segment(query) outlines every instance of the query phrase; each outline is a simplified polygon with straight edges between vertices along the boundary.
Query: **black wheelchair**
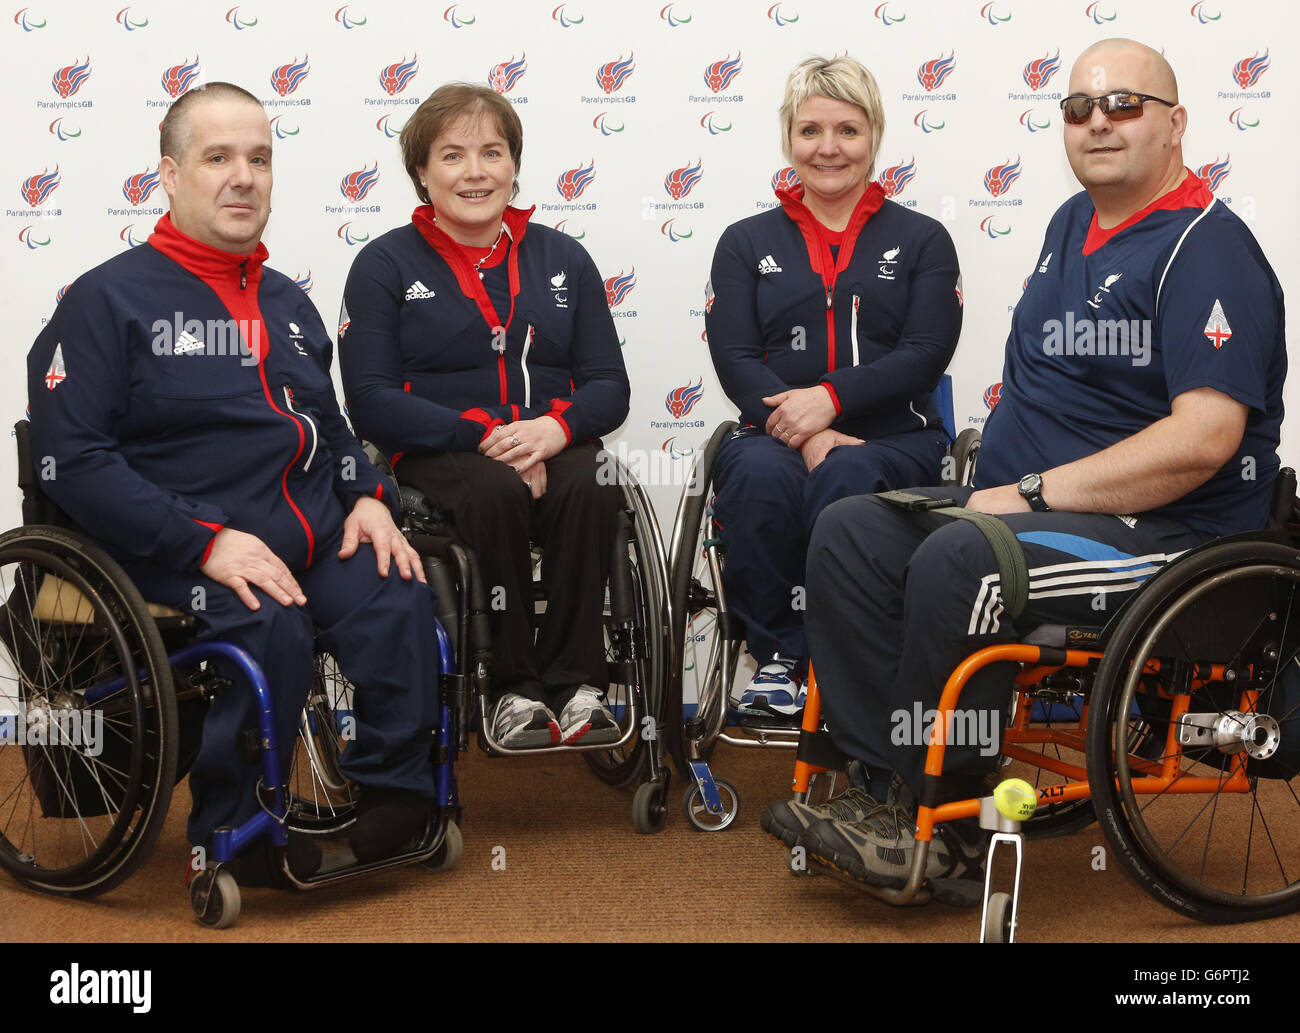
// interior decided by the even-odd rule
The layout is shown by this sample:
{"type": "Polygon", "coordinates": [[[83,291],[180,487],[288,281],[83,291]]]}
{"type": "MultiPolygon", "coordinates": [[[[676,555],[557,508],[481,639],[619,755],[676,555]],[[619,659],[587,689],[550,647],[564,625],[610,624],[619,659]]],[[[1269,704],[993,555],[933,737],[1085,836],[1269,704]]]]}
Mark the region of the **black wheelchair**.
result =
{"type": "MultiPolygon", "coordinates": [[[[633,825],[643,835],[660,831],[666,822],[670,772],[663,764],[666,693],[671,659],[667,559],[653,509],[644,489],[622,462],[610,456],[622,497],[604,606],[604,647],[610,685],[606,700],[619,725],[619,739],[613,743],[514,749],[503,745],[493,734],[490,705],[492,672],[487,597],[474,553],[459,540],[449,520],[416,489],[399,485],[403,532],[424,559],[426,577],[437,593],[439,622],[449,631],[456,665],[446,678],[459,717],[454,739],[459,749],[467,749],[472,727],[481,750],[493,757],[579,752],[596,778],[619,788],[638,784],[633,799],[633,825]]],[[[545,612],[545,591],[534,576],[534,627],[545,612]]],[[[380,454],[368,444],[367,453],[390,477],[393,473],[380,454]]],[[[540,565],[540,551],[533,545],[534,573],[540,565]]]]}
{"type": "Polygon", "coordinates": [[[261,670],[248,654],[226,643],[197,640],[194,617],[146,602],[116,562],[79,532],[40,490],[40,478],[31,461],[25,420],[16,427],[24,525],[0,536],[0,866],[24,886],[68,898],[98,896],[123,882],[143,864],[162,831],[173,789],[195,759],[207,703],[233,684],[223,673],[235,669],[259,699],[260,727],[243,743],[246,760],[260,764],[259,812],[242,826],[216,830],[209,855],[192,857],[190,895],[197,920],[216,929],[231,926],[240,912],[235,860],[252,845],[268,841],[272,883],[306,890],[389,867],[421,862],[435,869],[453,869],[461,856],[453,732],[460,701],[450,686],[451,641],[441,627],[441,727],[430,747],[438,799],[431,803],[423,831],[400,855],[362,864],[347,850],[329,850],[316,872],[294,874],[289,835],[340,838],[356,819],[353,790],[338,768],[349,734],[351,688],[328,654],[320,654],[289,772],[282,773],[270,694],[261,670]]]}
{"type": "MultiPolygon", "coordinates": [[[[738,428],[730,421],[718,425],[704,449],[695,455],[675,517],[670,545],[672,640],[678,652],[673,659],[667,712],[681,715],[681,721],[669,724],[669,751],[680,773],[691,779],[682,801],[684,814],[693,827],[702,831],[721,831],[731,826],[740,811],[740,795],[732,782],[714,775],[708,762],[718,741],[739,747],[795,748],[800,734],[800,716],[738,714],[730,704],[730,695],[739,677],[745,632],[743,622],[728,609],[721,576],[727,551],[713,516],[712,468],[723,441],[738,428]]],[[[942,471],[944,484],[970,484],[981,443],[979,431],[971,427],[957,435],[944,461],[942,471]]]]}

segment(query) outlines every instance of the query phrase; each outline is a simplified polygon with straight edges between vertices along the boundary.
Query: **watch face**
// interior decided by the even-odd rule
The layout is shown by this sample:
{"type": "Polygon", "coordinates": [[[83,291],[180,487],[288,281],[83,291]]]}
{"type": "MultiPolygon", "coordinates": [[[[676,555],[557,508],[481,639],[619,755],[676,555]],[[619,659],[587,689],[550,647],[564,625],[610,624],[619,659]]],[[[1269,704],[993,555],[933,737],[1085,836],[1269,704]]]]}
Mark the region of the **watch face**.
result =
{"type": "Polygon", "coordinates": [[[1034,493],[1039,491],[1041,487],[1041,476],[1037,473],[1024,475],[1019,483],[1019,490],[1023,493],[1034,493]]]}

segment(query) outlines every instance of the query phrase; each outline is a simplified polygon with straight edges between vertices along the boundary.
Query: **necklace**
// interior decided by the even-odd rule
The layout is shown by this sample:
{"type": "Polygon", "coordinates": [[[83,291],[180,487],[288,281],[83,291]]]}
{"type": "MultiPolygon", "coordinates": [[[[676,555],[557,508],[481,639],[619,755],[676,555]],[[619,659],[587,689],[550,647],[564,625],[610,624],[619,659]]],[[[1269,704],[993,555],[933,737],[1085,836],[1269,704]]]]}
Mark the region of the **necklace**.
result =
{"type": "Polygon", "coordinates": [[[494,254],[497,247],[505,234],[505,227],[503,223],[500,231],[492,246],[482,258],[475,263],[474,267],[480,279],[484,278],[480,267],[494,254]]]}
{"type": "MultiPolygon", "coordinates": [[[[474,269],[478,274],[479,278],[483,280],[483,275],[481,267],[494,253],[506,231],[505,224],[502,223],[498,236],[491,247],[484,256],[474,263],[474,269]]],[[[437,215],[435,212],[432,221],[437,224],[437,215]]]]}

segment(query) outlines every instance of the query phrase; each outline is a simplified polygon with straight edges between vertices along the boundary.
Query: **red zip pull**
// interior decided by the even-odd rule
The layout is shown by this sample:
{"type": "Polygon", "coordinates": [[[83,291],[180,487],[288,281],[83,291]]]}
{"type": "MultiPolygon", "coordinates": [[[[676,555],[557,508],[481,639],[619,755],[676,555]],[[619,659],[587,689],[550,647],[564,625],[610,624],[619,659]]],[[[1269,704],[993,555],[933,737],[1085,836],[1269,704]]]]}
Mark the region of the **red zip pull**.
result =
{"type": "Polygon", "coordinates": [[[240,289],[246,289],[247,285],[247,258],[241,263],[240,270],[240,289]]]}
{"type": "Polygon", "coordinates": [[[829,311],[832,307],[832,287],[826,286],[825,290],[826,294],[826,307],[829,311]]]}

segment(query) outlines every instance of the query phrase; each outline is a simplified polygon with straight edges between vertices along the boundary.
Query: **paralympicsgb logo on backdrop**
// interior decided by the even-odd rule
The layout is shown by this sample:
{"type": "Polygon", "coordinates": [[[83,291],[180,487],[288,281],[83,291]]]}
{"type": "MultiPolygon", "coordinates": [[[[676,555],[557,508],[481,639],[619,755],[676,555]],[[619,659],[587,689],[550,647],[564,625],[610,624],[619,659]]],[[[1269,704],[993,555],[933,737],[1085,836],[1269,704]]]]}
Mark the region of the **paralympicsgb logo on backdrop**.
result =
{"type": "Polygon", "coordinates": [[[715,61],[706,66],[703,75],[704,81],[713,94],[717,94],[729,88],[731,84],[742,69],[741,53],[737,52],[736,56],[733,60],[729,55],[723,59],[715,61]]]}
{"type": "Polygon", "coordinates": [[[161,178],[160,168],[150,171],[147,166],[144,171],[130,175],[123,180],[122,194],[130,208],[109,207],[105,213],[112,217],[160,216],[164,213],[164,208],[156,206],[151,208],[143,207],[160,184],[161,178]]]}
{"type": "Polygon", "coordinates": [[[378,181],[379,175],[376,162],[374,167],[368,170],[364,168],[349,173],[343,177],[340,183],[340,191],[344,198],[354,203],[362,202],[378,181]]]}
{"type": "Polygon", "coordinates": [[[607,95],[618,92],[626,82],[635,69],[634,53],[630,53],[625,60],[621,56],[617,59],[606,63],[598,67],[595,77],[598,87],[607,95]]]}
{"type": "Polygon", "coordinates": [[[1022,167],[1019,155],[1015,163],[1007,162],[994,166],[987,171],[983,180],[985,189],[995,198],[1001,197],[1020,176],[1022,167]]]}
{"type": "Polygon", "coordinates": [[[127,177],[123,184],[123,195],[129,204],[137,208],[141,207],[145,203],[160,184],[160,170],[156,169],[151,172],[147,170],[127,177]]]}
{"type": "Polygon", "coordinates": [[[419,70],[418,55],[414,55],[410,61],[402,60],[383,67],[379,74],[379,81],[381,86],[390,97],[395,96],[399,93],[403,92],[419,70]]]}
{"type": "Polygon", "coordinates": [[[567,170],[560,175],[557,180],[557,189],[562,197],[567,201],[573,201],[579,198],[595,179],[594,159],[589,164],[567,170]]]}
{"type": "Polygon", "coordinates": [[[781,191],[791,191],[801,184],[801,180],[797,173],[792,166],[786,166],[772,175],[771,186],[774,193],[781,191]]]}
{"type": "Polygon", "coordinates": [[[702,161],[697,159],[696,164],[674,169],[667,174],[664,181],[665,190],[673,200],[680,200],[689,195],[691,191],[700,181],[703,177],[702,168],[702,161]]]}
{"type": "Polygon", "coordinates": [[[1063,95],[1058,91],[1046,92],[1048,85],[1061,68],[1060,50],[1058,46],[1055,54],[1045,52],[1042,57],[1033,59],[1024,65],[1021,72],[1022,79],[1030,92],[1009,91],[1006,99],[1035,102],[1046,100],[1059,100],[1063,95]]]}
{"type": "Polygon", "coordinates": [[[1058,49],[1056,56],[1047,56],[1031,61],[1025,65],[1022,75],[1025,82],[1032,90],[1039,91],[1046,87],[1052,78],[1059,70],[1061,66],[1061,62],[1058,49]]]}
{"type": "Polygon", "coordinates": [[[1262,56],[1257,52],[1249,57],[1243,57],[1235,62],[1232,67],[1232,79],[1238,89],[1229,91],[1218,91],[1216,95],[1219,99],[1264,99],[1272,97],[1269,89],[1256,89],[1262,76],[1271,66],[1270,50],[1267,48],[1262,56]]]}
{"type": "MultiPolygon", "coordinates": [[[[615,276],[605,279],[604,284],[608,306],[612,309],[621,306],[636,285],[635,266],[626,275],[621,272],[615,276]]],[[[613,313],[616,317],[624,315],[636,315],[635,311],[627,312],[613,313]]]]}
{"type": "Polygon", "coordinates": [[[988,386],[983,393],[983,400],[987,410],[991,412],[995,409],[999,402],[1003,385],[1001,381],[988,386]]]}
{"type": "Polygon", "coordinates": [[[1215,193],[1231,170],[1230,154],[1221,161],[1216,160],[1201,166],[1196,173],[1208,191],[1215,193]]]}
{"type": "Polygon", "coordinates": [[[280,97],[285,97],[295,92],[310,72],[309,57],[305,55],[301,62],[297,61],[296,56],[293,62],[283,64],[272,71],[270,81],[272,86],[280,97]]]}
{"type": "Polygon", "coordinates": [[[918,69],[917,78],[925,93],[932,93],[939,89],[955,68],[955,52],[950,52],[949,56],[945,58],[941,57],[928,60],[922,63],[918,69]]]}
{"type": "MultiPolygon", "coordinates": [[[[378,182],[380,175],[377,162],[370,168],[363,167],[348,173],[341,178],[339,188],[345,203],[341,205],[325,205],[324,209],[327,214],[342,214],[353,216],[363,213],[376,213],[382,211],[382,206],[378,204],[367,205],[362,203],[378,182]]],[[[353,226],[349,230],[350,222],[338,231],[340,238],[350,245],[369,238],[353,226]]]]}
{"type": "Polygon", "coordinates": [[[54,73],[51,79],[51,85],[56,94],[62,99],[66,100],[77,92],[90,76],[91,72],[90,60],[88,56],[84,62],[71,64],[58,69],[54,73]]]}
{"type": "Polygon", "coordinates": [[[702,378],[698,378],[694,384],[687,384],[676,388],[669,392],[665,399],[665,407],[675,420],[680,420],[689,415],[703,397],[702,378]]]}
{"type": "MultiPolygon", "coordinates": [[[[945,82],[955,69],[955,52],[950,50],[949,56],[945,57],[940,53],[937,57],[926,60],[919,65],[917,71],[917,79],[923,93],[902,92],[902,100],[910,102],[932,103],[936,101],[948,101],[957,99],[957,94],[950,90],[941,93],[945,82]]],[[[922,125],[923,132],[931,131],[922,125]]],[[[937,127],[942,128],[942,122],[937,127]]]]}
{"type": "Polygon", "coordinates": [[[1247,89],[1256,85],[1263,73],[1268,70],[1271,63],[1268,49],[1262,56],[1256,54],[1249,58],[1243,58],[1236,62],[1233,68],[1233,79],[1240,88],[1247,89]]]}
{"type": "Polygon", "coordinates": [[[526,55],[525,51],[516,62],[513,55],[509,61],[500,63],[491,67],[487,77],[489,85],[499,94],[505,94],[511,91],[527,70],[526,55]]]}
{"type": "Polygon", "coordinates": [[[914,155],[911,161],[892,166],[882,171],[878,180],[887,197],[894,198],[902,192],[915,176],[916,163],[914,155]]]}
{"type": "Polygon", "coordinates": [[[43,204],[61,183],[61,178],[58,165],[53,171],[45,170],[41,173],[31,175],[24,180],[20,189],[22,197],[30,207],[35,208],[43,204]]]}
{"type": "Polygon", "coordinates": [[[161,78],[161,84],[169,97],[174,100],[178,98],[193,87],[200,73],[199,57],[197,53],[193,62],[184,62],[171,66],[163,71],[161,78]]]}

